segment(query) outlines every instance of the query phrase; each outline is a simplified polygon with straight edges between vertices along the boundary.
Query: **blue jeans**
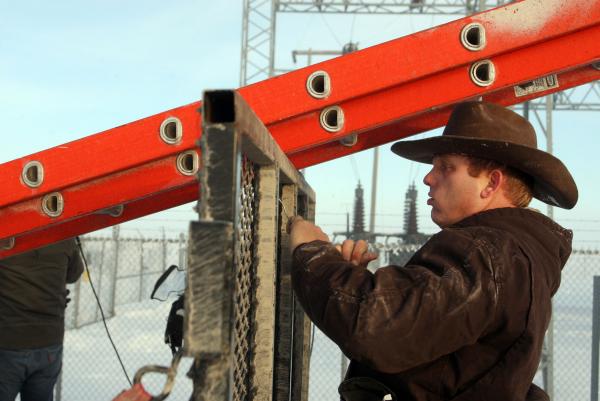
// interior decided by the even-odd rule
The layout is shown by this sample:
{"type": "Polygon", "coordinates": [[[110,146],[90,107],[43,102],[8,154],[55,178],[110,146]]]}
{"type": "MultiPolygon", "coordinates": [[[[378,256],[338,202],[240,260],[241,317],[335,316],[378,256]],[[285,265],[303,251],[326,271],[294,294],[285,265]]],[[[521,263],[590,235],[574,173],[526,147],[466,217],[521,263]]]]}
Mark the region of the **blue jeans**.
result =
{"type": "Polygon", "coordinates": [[[53,390],[62,366],[62,344],[42,348],[23,350],[8,350],[0,349],[0,401],[14,401],[19,392],[21,395],[21,401],[53,401],[53,390]]]}

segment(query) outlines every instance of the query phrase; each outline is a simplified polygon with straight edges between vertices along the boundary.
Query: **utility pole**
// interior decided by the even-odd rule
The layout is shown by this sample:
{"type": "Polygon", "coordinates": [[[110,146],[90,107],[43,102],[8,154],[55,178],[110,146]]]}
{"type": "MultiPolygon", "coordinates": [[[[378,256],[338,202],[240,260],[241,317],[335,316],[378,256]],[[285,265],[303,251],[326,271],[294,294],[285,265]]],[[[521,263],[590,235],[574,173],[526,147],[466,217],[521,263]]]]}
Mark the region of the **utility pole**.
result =
{"type": "Polygon", "coordinates": [[[371,202],[370,209],[369,230],[370,234],[375,232],[375,226],[376,204],[377,185],[378,175],[378,160],[379,156],[378,147],[373,147],[373,165],[371,185],[371,202]]]}
{"type": "MultiPolygon", "coordinates": [[[[545,122],[541,119],[537,109],[531,107],[532,103],[528,101],[523,103],[523,117],[530,121],[530,112],[532,109],[546,139],[546,151],[551,154],[553,153],[553,126],[552,116],[554,108],[554,94],[544,97],[545,109],[545,122]]],[[[554,352],[553,341],[553,317],[549,323],[544,342],[541,368],[544,388],[552,400],[554,395],[553,350],[554,352]]],[[[553,206],[547,205],[547,216],[553,220],[553,206]]]]}

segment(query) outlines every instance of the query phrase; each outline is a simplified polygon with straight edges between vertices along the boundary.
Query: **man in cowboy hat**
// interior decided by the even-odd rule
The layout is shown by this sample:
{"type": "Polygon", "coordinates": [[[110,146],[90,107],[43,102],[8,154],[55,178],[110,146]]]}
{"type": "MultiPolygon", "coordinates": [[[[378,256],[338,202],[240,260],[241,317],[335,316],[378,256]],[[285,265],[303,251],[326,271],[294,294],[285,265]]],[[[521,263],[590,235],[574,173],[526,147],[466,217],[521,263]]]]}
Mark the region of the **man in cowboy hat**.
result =
{"type": "Polygon", "coordinates": [[[535,132],[529,122],[511,110],[485,102],[467,102],[455,106],[442,136],[414,141],[401,141],[392,146],[392,152],[409,159],[434,165],[423,181],[428,186],[432,220],[442,228],[403,266],[386,266],[372,274],[365,265],[374,258],[363,241],[347,241],[335,247],[317,226],[298,218],[294,220],[291,229],[291,248],[294,258],[292,276],[295,292],[311,320],[341,348],[351,361],[346,377],[339,390],[344,400],[487,401],[548,400],[546,393],[532,383],[540,359],[544,335],[551,317],[551,298],[558,289],[561,271],[571,251],[572,232],[561,227],[542,214],[526,207],[532,196],[554,206],[572,209],[578,198],[575,182],[561,161],[537,148],[535,132]]]}

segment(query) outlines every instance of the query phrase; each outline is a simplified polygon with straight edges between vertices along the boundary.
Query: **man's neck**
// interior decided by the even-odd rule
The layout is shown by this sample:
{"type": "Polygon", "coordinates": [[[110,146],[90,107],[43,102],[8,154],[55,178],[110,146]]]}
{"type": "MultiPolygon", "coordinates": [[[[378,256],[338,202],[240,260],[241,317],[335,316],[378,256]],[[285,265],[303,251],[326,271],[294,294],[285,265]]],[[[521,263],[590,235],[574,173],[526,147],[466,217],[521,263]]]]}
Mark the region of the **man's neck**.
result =
{"type": "Polygon", "coordinates": [[[503,208],[513,208],[518,207],[509,200],[503,196],[498,196],[493,198],[492,198],[488,204],[482,209],[480,211],[503,208]]]}

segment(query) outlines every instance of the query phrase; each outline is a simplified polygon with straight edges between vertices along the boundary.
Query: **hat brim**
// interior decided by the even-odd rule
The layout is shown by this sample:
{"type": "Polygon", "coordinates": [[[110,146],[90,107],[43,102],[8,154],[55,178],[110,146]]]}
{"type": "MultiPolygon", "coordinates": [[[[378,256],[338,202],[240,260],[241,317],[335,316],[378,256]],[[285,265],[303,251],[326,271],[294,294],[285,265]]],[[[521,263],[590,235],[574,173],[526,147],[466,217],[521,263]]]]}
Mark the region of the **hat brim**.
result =
{"type": "Polygon", "coordinates": [[[448,135],[429,138],[397,142],[392,146],[391,150],[398,155],[413,161],[431,164],[435,155],[454,153],[492,160],[519,170],[532,178],[533,182],[532,194],[536,198],[548,204],[568,209],[574,208],[578,198],[578,191],[574,180],[569,171],[561,161],[549,153],[533,148],[508,142],[448,135]]]}

